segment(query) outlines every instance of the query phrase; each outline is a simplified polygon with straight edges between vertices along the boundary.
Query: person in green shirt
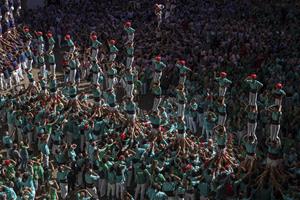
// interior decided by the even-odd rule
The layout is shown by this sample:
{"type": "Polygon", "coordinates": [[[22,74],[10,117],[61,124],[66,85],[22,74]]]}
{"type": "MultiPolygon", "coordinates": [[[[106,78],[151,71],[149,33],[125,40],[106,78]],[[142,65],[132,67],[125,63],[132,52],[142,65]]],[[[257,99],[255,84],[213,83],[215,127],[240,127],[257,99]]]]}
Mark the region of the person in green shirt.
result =
{"type": "Polygon", "coordinates": [[[132,25],[130,21],[128,21],[124,23],[124,30],[126,31],[127,35],[127,40],[125,44],[129,43],[133,43],[134,37],[135,29],[132,28],[132,25]]]}
{"type": "Polygon", "coordinates": [[[55,45],[55,41],[53,37],[53,35],[50,31],[46,34],[48,41],[48,46],[49,44],[48,49],[48,53],[54,50],[55,45]]]}
{"type": "Polygon", "coordinates": [[[273,105],[267,108],[267,110],[271,113],[271,117],[270,132],[270,137],[272,141],[280,141],[280,138],[278,136],[280,129],[280,123],[282,115],[281,106],[279,105],[273,105]]]}
{"type": "Polygon", "coordinates": [[[55,56],[53,52],[54,51],[49,51],[48,54],[48,63],[50,67],[50,72],[53,77],[57,76],[56,75],[56,67],[55,56]]]}
{"type": "Polygon", "coordinates": [[[248,76],[245,80],[245,82],[249,85],[250,89],[249,96],[249,105],[253,106],[257,106],[257,96],[258,92],[263,86],[263,84],[257,80],[256,81],[257,76],[256,74],[252,74],[248,76]]]}
{"type": "Polygon", "coordinates": [[[71,35],[70,34],[66,34],[64,39],[66,40],[67,44],[67,46],[69,49],[67,53],[68,53],[67,56],[69,56],[69,55],[74,53],[76,48],[75,47],[74,43],[71,38],[71,35]]]}
{"type": "Polygon", "coordinates": [[[116,198],[119,199],[123,199],[124,193],[126,188],[125,187],[126,176],[127,168],[125,164],[125,162],[121,161],[117,161],[119,162],[115,165],[116,177],[116,198]]]}
{"type": "Polygon", "coordinates": [[[136,104],[133,100],[133,96],[129,97],[127,97],[125,101],[125,110],[127,114],[128,117],[132,123],[134,123],[136,119],[136,112],[137,108],[136,104]]]}
{"type": "Polygon", "coordinates": [[[108,44],[109,46],[109,53],[110,51],[109,60],[110,62],[114,62],[116,58],[117,54],[118,50],[119,51],[117,47],[115,46],[116,42],[116,41],[112,39],[113,40],[110,40],[108,44]]]}
{"type": "Polygon", "coordinates": [[[40,71],[38,72],[44,77],[46,77],[46,68],[44,54],[39,54],[37,57],[37,63],[39,67],[40,71]]]}
{"type": "Polygon", "coordinates": [[[217,101],[217,106],[218,120],[217,124],[219,125],[223,125],[224,127],[227,117],[227,113],[226,109],[225,98],[223,97],[219,97],[217,101]]]}
{"type": "Polygon", "coordinates": [[[56,176],[57,181],[59,184],[61,191],[61,195],[62,199],[66,199],[66,198],[68,195],[68,182],[67,178],[69,173],[70,173],[71,168],[65,165],[62,165],[58,167],[58,170],[56,176]]]}
{"type": "Polygon", "coordinates": [[[176,64],[176,66],[179,70],[180,80],[179,79],[179,84],[185,85],[185,81],[187,76],[187,72],[191,71],[188,67],[184,66],[186,65],[186,61],[184,60],[178,60],[176,64]]]}
{"type": "Polygon", "coordinates": [[[162,21],[163,9],[166,7],[162,4],[155,4],[155,8],[154,12],[155,10],[155,14],[157,17],[157,30],[160,30],[160,28],[162,21]]]}
{"type": "Polygon", "coordinates": [[[95,32],[93,32],[90,34],[91,44],[91,60],[94,61],[94,60],[97,61],[98,59],[97,60],[99,49],[102,45],[102,44],[97,38],[97,36],[95,32]]]}
{"type": "Polygon", "coordinates": [[[128,68],[132,68],[132,65],[134,61],[134,44],[133,42],[129,42],[128,44],[127,42],[126,48],[126,52],[127,56],[126,61],[126,67],[128,68]]]}
{"type": "Polygon", "coordinates": [[[230,80],[225,77],[227,77],[227,73],[225,72],[221,72],[220,75],[220,77],[215,77],[215,79],[217,82],[219,86],[219,97],[225,97],[225,96],[228,86],[233,82],[231,81],[230,80]]]}
{"type": "Polygon", "coordinates": [[[162,90],[160,86],[160,82],[155,82],[153,83],[152,92],[154,96],[154,101],[152,109],[153,111],[157,111],[161,101],[162,90]]]}
{"type": "Polygon", "coordinates": [[[247,153],[245,160],[240,164],[248,171],[246,172],[251,172],[254,166],[256,158],[256,149],[258,142],[257,138],[251,135],[249,136],[247,135],[242,138],[243,142],[244,145],[246,150],[246,155],[247,153]]]}
{"type": "Polygon", "coordinates": [[[2,142],[4,146],[6,153],[6,158],[9,159],[10,157],[10,152],[12,148],[13,141],[13,137],[10,135],[8,131],[4,133],[6,134],[2,137],[2,142]]]}
{"type": "Polygon", "coordinates": [[[45,46],[44,42],[43,33],[44,32],[39,31],[35,32],[37,36],[37,44],[38,54],[40,55],[44,53],[44,44],[45,46]]]}
{"type": "Polygon", "coordinates": [[[255,133],[256,131],[257,125],[257,121],[258,111],[257,106],[253,106],[249,105],[246,110],[247,112],[247,116],[248,120],[247,125],[247,134],[248,136],[252,136],[256,138],[257,138],[255,133]]]}
{"type": "Polygon", "coordinates": [[[69,58],[69,62],[68,65],[70,68],[69,80],[71,83],[75,83],[75,78],[77,71],[79,67],[77,64],[79,64],[76,61],[76,57],[79,55],[74,54],[70,54],[69,58]]]}
{"type": "Polygon", "coordinates": [[[50,150],[48,145],[49,137],[50,139],[50,134],[45,134],[41,137],[41,141],[40,148],[42,154],[43,166],[45,167],[49,167],[49,160],[50,150]]]}
{"type": "Polygon", "coordinates": [[[153,58],[153,61],[152,61],[154,65],[155,71],[154,70],[153,82],[160,82],[160,81],[162,74],[163,69],[167,68],[166,67],[166,66],[161,60],[161,56],[156,56],[154,60],[153,58]]]}
{"type": "Polygon", "coordinates": [[[146,187],[147,182],[149,181],[151,176],[149,172],[146,168],[146,167],[145,163],[142,163],[140,167],[135,168],[135,174],[134,176],[136,185],[134,199],[136,200],[141,199],[139,200],[144,200],[144,198],[145,192],[147,188],[146,187]],[[140,195],[140,199],[139,197],[140,195]]]}
{"type": "Polygon", "coordinates": [[[29,47],[30,48],[31,43],[32,39],[32,35],[30,34],[30,30],[28,26],[24,26],[23,28],[23,32],[25,36],[25,45],[27,49],[29,47]]]}
{"type": "Polygon", "coordinates": [[[26,47],[26,49],[25,54],[28,60],[27,59],[26,66],[29,71],[32,70],[33,59],[33,55],[34,56],[32,51],[31,50],[30,46],[26,47]]]}
{"type": "Polygon", "coordinates": [[[106,196],[109,198],[110,198],[114,199],[116,195],[116,172],[114,167],[112,166],[108,169],[107,180],[107,192],[106,196]]]}
{"type": "Polygon", "coordinates": [[[47,82],[45,77],[41,74],[39,74],[39,81],[40,93],[43,95],[47,94],[47,82]]]}
{"type": "Polygon", "coordinates": [[[85,182],[86,184],[86,188],[90,194],[91,194],[94,199],[98,199],[97,188],[95,186],[96,184],[95,183],[99,180],[100,176],[95,172],[91,169],[93,168],[89,168],[87,172],[85,172],[84,177],[85,182]]]}
{"type": "Polygon", "coordinates": [[[187,100],[186,95],[184,89],[184,85],[179,84],[176,91],[176,97],[178,109],[177,112],[177,116],[179,117],[183,117],[184,119],[185,108],[187,100]]]}
{"type": "Polygon", "coordinates": [[[109,64],[107,72],[108,82],[108,88],[111,89],[113,88],[116,81],[116,79],[117,71],[115,67],[115,63],[111,62],[113,63],[109,64]]]}
{"type": "Polygon", "coordinates": [[[42,183],[44,183],[44,169],[39,160],[32,160],[33,166],[33,178],[35,186],[35,188],[38,188],[39,184],[39,182],[42,183]]]}
{"type": "Polygon", "coordinates": [[[227,142],[227,134],[225,126],[219,125],[217,125],[217,126],[213,128],[214,132],[216,135],[216,142],[220,151],[225,151],[227,142]]]}
{"type": "Polygon", "coordinates": [[[116,101],[116,96],[114,90],[110,89],[109,88],[105,94],[104,92],[104,97],[106,102],[110,107],[111,108],[115,108],[117,106],[116,101]]]}
{"type": "Polygon", "coordinates": [[[79,189],[76,193],[76,200],[91,200],[92,196],[92,195],[89,191],[85,189],[81,189],[80,191],[79,189]]]}
{"type": "Polygon", "coordinates": [[[94,85],[99,84],[99,78],[102,73],[102,71],[97,61],[95,59],[93,62],[92,60],[92,65],[90,71],[92,74],[92,82],[94,85]]]}
{"type": "Polygon", "coordinates": [[[198,104],[197,104],[195,99],[192,99],[189,106],[189,113],[190,111],[188,119],[189,124],[189,128],[192,132],[193,133],[195,134],[197,131],[197,114],[198,104]]]}
{"type": "Polygon", "coordinates": [[[286,94],[284,90],[283,89],[282,90],[283,86],[281,83],[277,83],[275,86],[275,90],[272,91],[272,95],[274,96],[275,101],[275,105],[281,106],[282,104],[283,97],[287,95],[286,94]]]}

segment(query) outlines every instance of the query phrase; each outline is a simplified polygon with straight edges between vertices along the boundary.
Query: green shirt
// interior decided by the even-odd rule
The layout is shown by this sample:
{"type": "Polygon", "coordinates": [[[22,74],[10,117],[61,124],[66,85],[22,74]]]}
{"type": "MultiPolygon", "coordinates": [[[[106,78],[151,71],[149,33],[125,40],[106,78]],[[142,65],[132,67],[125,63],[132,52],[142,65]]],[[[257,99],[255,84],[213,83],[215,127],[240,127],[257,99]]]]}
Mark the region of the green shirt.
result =
{"type": "Polygon", "coordinates": [[[109,45],[109,49],[110,53],[117,53],[119,51],[117,47],[114,45],[109,45]]]}
{"type": "Polygon", "coordinates": [[[92,48],[96,49],[100,47],[102,44],[99,40],[94,40],[96,41],[92,41],[92,48]]]}
{"type": "Polygon", "coordinates": [[[250,89],[251,92],[256,93],[263,87],[263,84],[260,82],[256,80],[251,80],[247,79],[245,80],[248,85],[249,85],[250,89]]]}
{"type": "Polygon", "coordinates": [[[127,27],[129,28],[125,28],[126,33],[130,35],[134,33],[135,31],[136,30],[131,27],[127,27]]]}
{"type": "Polygon", "coordinates": [[[148,170],[146,168],[145,170],[137,169],[135,175],[135,180],[136,184],[144,184],[149,180],[150,174],[148,170]]]}
{"type": "Polygon", "coordinates": [[[134,102],[130,101],[128,102],[126,102],[125,106],[125,110],[128,111],[135,111],[136,109],[136,104],[134,102]]]}
{"type": "Polygon", "coordinates": [[[53,64],[55,64],[55,55],[53,54],[49,54],[48,57],[48,63],[53,64]]]}
{"type": "Polygon", "coordinates": [[[160,73],[165,67],[166,69],[166,65],[162,62],[161,61],[159,62],[155,60],[153,62],[155,67],[155,71],[159,71],[160,73]]]}
{"type": "Polygon", "coordinates": [[[271,115],[272,123],[276,123],[277,124],[278,123],[279,125],[282,116],[282,112],[278,111],[273,111],[271,115]]]}
{"type": "Polygon", "coordinates": [[[229,80],[230,79],[220,77],[216,77],[215,79],[218,83],[220,87],[227,87],[233,82],[229,80]]]}
{"type": "Polygon", "coordinates": [[[189,70],[190,72],[190,69],[183,65],[177,64],[176,65],[177,68],[178,66],[180,75],[186,74],[189,70]]]}
{"type": "Polygon", "coordinates": [[[108,76],[115,76],[117,74],[117,70],[115,68],[111,67],[112,68],[109,68],[107,72],[108,76]]]}
{"type": "Polygon", "coordinates": [[[162,92],[161,87],[157,86],[159,87],[154,87],[153,86],[152,91],[155,96],[161,96],[162,92]]]}
{"type": "Polygon", "coordinates": [[[128,47],[126,48],[127,56],[132,57],[133,57],[134,53],[134,47],[128,47]]]}
{"type": "Polygon", "coordinates": [[[55,41],[53,37],[52,37],[48,39],[49,46],[49,50],[53,50],[54,49],[55,41]]]}
{"type": "Polygon", "coordinates": [[[78,68],[77,63],[75,59],[73,59],[69,61],[69,66],[71,70],[74,70],[78,68]]]}
{"type": "Polygon", "coordinates": [[[100,66],[96,63],[94,63],[91,68],[91,70],[93,73],[97,73],[100,72],[100,66]]]}

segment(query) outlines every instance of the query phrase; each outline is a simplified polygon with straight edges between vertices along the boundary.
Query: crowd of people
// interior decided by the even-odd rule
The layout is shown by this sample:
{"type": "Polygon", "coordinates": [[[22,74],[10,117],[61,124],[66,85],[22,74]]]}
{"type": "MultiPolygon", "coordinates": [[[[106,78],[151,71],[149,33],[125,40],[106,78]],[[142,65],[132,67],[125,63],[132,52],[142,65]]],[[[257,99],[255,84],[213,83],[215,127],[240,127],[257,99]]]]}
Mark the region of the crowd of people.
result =
{"type": "Polygon", "coordinates": [[[6,26],[1,33],[0,44],[2,55],[0,64],[0,109],[2,140],[0,183],[0,199],[142,199],[156,200],[165,199],[300,199],[299,182],[300,173],[299,148],[300,135],[299,40],[299,12],[296,5],[251,1],[205,1],[167,0],[155,2],[147,1],[105,1],[87,0],[83,1],[67,0],[46,6],[41,9],[21,11],[20,1],[5,0],[1,10],[6,26]],[[19,18],[20,24],[15,25],[14,16],[19,18]]]}

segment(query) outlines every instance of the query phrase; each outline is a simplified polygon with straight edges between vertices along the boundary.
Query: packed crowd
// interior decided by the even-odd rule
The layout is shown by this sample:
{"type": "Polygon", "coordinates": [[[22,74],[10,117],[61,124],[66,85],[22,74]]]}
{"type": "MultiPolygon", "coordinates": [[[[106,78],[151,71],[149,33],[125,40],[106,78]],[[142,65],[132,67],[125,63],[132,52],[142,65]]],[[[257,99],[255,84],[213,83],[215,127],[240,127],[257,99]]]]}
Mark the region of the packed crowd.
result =
{"type": "Polygon", "coordinates": [[[182,1],[168,0],[154,3],[150,1],[72,1],[68,0],[37,10],[30,10],[22,15],[23,24],[17,27],[10,21],[21,12],[12,1],[5,1],[1,11],[9,22],[0,39],[0,45],[2,53],[0,71],[0,108],[2,139],[0,186],[0,199],[147,199],[151,200],[170,199],[300,199],[299,183],[300,167],[298,148],[300,143],[299,110],[299,33],[299,13],[296,6],[270,4],[266,2],[232,1],[182,1]]]}

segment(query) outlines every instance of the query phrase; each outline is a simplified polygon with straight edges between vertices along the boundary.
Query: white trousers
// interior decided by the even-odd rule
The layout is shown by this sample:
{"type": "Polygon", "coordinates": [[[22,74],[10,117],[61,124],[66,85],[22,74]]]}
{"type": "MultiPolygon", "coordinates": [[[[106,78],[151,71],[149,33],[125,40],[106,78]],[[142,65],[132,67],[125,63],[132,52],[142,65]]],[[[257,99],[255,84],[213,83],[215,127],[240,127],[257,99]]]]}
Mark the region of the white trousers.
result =
{"type": "Polygon", "coordinates": [[[154,98],[153,107],[152,109],[153,111],[158,110],[159,105],[161,101],[161,98],[155,98],[157,97],[154,98]]]}
{"type": "Polygon", "coordinates": [[[128,42],[132,43],[134,39],[134,33],[130,34],[128,34],[128,39],[127,44],[128,42]]]}
{"type": "Polygon", "coordinates": [[[97,188],[95,187],[91,187],[93,188],[87,188],[88,192],[91,194],[93,199],[99,199],[98,196],[97,192],[97,188]]]}
{"type": "Polygon", "coordinates": [[[162,76],[162,72],[158,73],[159,72],[154,72],[153,80],[154,82],[158,82],[161,78],[162,76]]]}
{"type": "Polygon", "coordinates": [[[115,197],[116,184],[113,184],[107,183],[107,197],[115,197]]]}
{"type": "Polygon", "coordinates": [[[111,89],[112,89],[115,84],[116,84],[118,80],[115,78],[108,78],[108,88],[111,89]]]}
{"type": "Polygon", "coordinates": [[[4,74],[2,73],[0,73],[0,90],[2,90],[6,89],[6,84],[7,86],[5,79],[4,78],[4,74]]]}
{"type": "Polygon", "coordinates": [[[41,66],[40,67],[40,73],[45,79],[46,69],[46,65],[45,64],[41,66]]]}
{"type": "Polygon", "coordinates": [[[248,121],[247,126],[247,135],[250,136],[255,136],[256,138],[256,134],[255,134],[257,126],[257,123],[249,123],[248,121]]]}
{"type": "Polygon", "coordinates": [[[191,133],[196,133],[197,132],[196,123],[193,118],[194,117],[188,117],[189,125],[189,129],[193,132],[191,133]]]}
{"type": "Polygon", "coordinates": [[[70,72],[69,78],[70,77],[69,79],[71,83],[75,83],[75,78],[77,70],[75,69],[71,69],[70,72]]]}
{"type": "Polygon", "coordinates": [[[27,133],[27,141],[29,145],[32,145],[33,142],[32,141],[33,133],[31,131],[27,133]]]}
{"type": "Polygon", "coordinates": [[[50,64],[50,71],[52,76],[55,76],[56,68],[56,64],[50,64]]]}
{"type": "Polygon", "coordinates": [[[23,61],[25,62],[21,62],[21,68],[23,69],[27,69],[27,63],[26,65],[27,61],[23,61]]]}
{"type": "Polygon", "coordinates": [[[218,125],[223,125],[224,126],[226,121],[227,115],[218,115],[218,125]]]}
{"type": "Polygon", "coordinates": [[[24,79],[23,74],[23,72],[22,67],[19,67],[16,71],[20,79],[24,79]]]}
{"type": "Polygon", "coordinates": [[[138,199],[139,195],[140,195],[140,200],[144,200],[144,196],[146,189],[146,184],[137,184],[136,188],[135,189],[135,198],[133,199],[138,200],[139,198],[138,199]]]}
{"type": "Polygon", "coordinates": [[[98,84],[100,73],[93,73],[92,79],[93,83],[92,81],[93,84],[98,84]]]}
{"type": "Polygon", "coordinates": [[[134,85],[135,84],[128,84],[127,82],[126,87],[127,88],[125,88],[127,96],[132,96],[133,95],[134,85]]]}
{"type": "Polygon", "coordinates": [[[249,105],[253,106],[257,106],[257,93],[254,93],[250,92],[249,95],[249,105]]]}
{"type": "Polygon", "coordinates": [[[194,193],[190,194],[191,193],[185,193],[184,200],[195,200],[195,194],[194,193]]]}
{"type": "Polygon", "coordinates": [[[183,104],[177,103],[177,108],[178,108],[177,112],[177,116],[182,117],[184,116],[185,108],[185,104],[183,104]]]}
{"type": "Polygon", "coordinates": [[[281,106],[282,104],[282,98],[275,98],[275,105],[281,106]]]}
{"type": "Polygon", "coordinates": [[[270,127],[270,137],[273,142],[277,137],[278,139],[278,136],[280,128],[280,124],[276,125],[278,124],[271,124],[270,127]]]}
{"type": "Polygon", "coordinates": [[[33,60],[27,60],[26,65],[27,65],[27,69],[31,70],[32,68],[33,60]]]}
{"type": "Polygon", "coordinates": [[[126,62],[126,67],[128,68],[132,68],[132,65],[134,61],[134,57],[127,57],[126,62]]]}
{"type": "Polygon", "coordinates": [[[197,113],[197,123],[199,127],[203,127],[203,114],[201,113],[197,113]]]}
{"type": "Polygon", "coordinates": [[[179,83],[183,85],[185,84],[186,76],[180,76],[179,83]]]}
{"type": "Polygon", "coordinates": [[[220,97],[224,97],[226,93],[227,89],[227,87],[219,87],[219,95],[220,97]]]}
{"type": "Polygon", "coordinates": [[[115,61],[116,57],[116,55],[117,54],[114,53],[110,54],[109,59],[110,62],[115,61]]]}
{"type": "Polygon", "coordinates": [[[94,61],[96,60],[97,62],[97,58],[98,52],[100,50],[96,49],[92,49],[91,56],[91,60],[94,61]]]}
{"type": "Polygon", "coordinates": [[[17,72],[15,70],[15,73],[14,71],[12,75],[15,82],[17,86],[18,85],[20,84],[20,78],[17,72]]]}
{"type": "Polygon", "coordinates": [[[123,182],[119,183],[116,183],[116,198],[119,199],[123,200],[124,198],[123,199],[124,195],[125,187],[125,183],[123,182]]]}
{"type": "Polygon", "coordinates": [[[43,164],[45,167],[49,167],[49,156],[44,154],[43,155],[43,164]]]}
{"type": "Polygon", "coordinates": [[[21,141],[23,141],[23,137],[21,128],[17,128],[17,140],[19,144],[21,141]]]}
{"type": "Polygon", "coordinates": [[[66,198],[68,194],[68,184],[66,183],[59,183],[60,188],[61,192],[61,195],[62,199],[66,199],[66,198]]]}
{"type": "Polygon", "coordinates": [[[15,126],[13,124],[9,124],[8,122],[8,131],[10,135],[14,135],[13,134],[15,131],[15,126]]]}
{"type": "Polygon", "coordinates": [[[99,179],[98,182],[98,190],[100,193],[100,197],[104,197],[106,195],[107,183],[106,179],[99,179]]]}

